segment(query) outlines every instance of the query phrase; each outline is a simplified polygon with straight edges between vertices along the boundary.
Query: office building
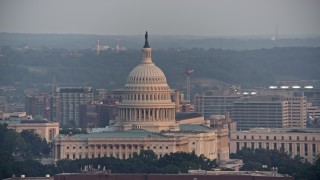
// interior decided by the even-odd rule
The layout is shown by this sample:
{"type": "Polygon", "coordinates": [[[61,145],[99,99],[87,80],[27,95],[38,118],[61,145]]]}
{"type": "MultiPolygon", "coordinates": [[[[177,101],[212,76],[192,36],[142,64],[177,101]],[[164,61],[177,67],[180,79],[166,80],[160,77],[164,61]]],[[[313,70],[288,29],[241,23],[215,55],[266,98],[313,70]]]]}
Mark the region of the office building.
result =
{"type": "Polygon", "coordinates": [[[209,118],[212,115],[223,115],[227,112],[232,112],[233,102],[240,99],[241,95],[233,93],[231,90],[216,90],[214,91],[208,91],[204,93],[200,94],[196,94],[194,97],[194,111],[202,114],[205,118],[209,118]]]}
{"type": "MultiPolygon", "coordinates": [[[[71,126],[80,127],[80,105],[85,104],[91,103],[93,100],[93,89],[90,87],[58,87],[54,93],[53,91],[53,99],[55,100],[59,99],[60,107],[59,106],[60,114],[60,121],[61,125],[67,125],[71,126]]],[[[59,105],[54,105],[57,106],[59,105]]]]}
{"type": "Polygon", "coordinates": [[[237,130],[247,130],[251,128],[261,127],[268,128],[279,128],[283,127],[283,122],[288,122],[288,102],[283,100],[282,96],[257,96],[249,98],[244,98],[240,100],[234,102],[233,105],[232,116],[233,120],[237,122],[237,130]]]}

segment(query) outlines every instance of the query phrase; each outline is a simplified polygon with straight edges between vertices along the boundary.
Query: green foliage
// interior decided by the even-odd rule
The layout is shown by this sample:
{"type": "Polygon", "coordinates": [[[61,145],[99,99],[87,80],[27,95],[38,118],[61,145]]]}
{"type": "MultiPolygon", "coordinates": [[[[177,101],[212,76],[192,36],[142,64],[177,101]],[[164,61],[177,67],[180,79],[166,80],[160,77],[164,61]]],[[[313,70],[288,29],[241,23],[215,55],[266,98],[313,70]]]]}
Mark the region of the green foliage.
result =
{"type": "Polygon", "coordinates": [[[122,160],[111,157],[97,158],[93,159],[69,160],[62,160],[57,162],[57,171],[69,173],[74,172],[79,172],[80,169],[86,165],[91,165],[96,168],[99,165],[104,166],[108,169],[115,173],[171,173],[186,172],[190,169],[198,169],[200,168],[208,170],[212,169],[212,167],[216,165],[215,161],[211,161],[203,156],[196,156],[193,152],[192,154],[180,152],[176,153],[172,153],[164,156],[158,159],[156,155],[153,151],[149,150],[143,150],[140,154],[136,154],[131,158],[122,160]]]}
{"type": "Polygon", "coordinates": [[[264,170],[261,165],[267,165],[269,171],[273,167],[277,167],[280,174],[287,174],[295,177],[295,179],[320,179],[320,158],[317,159],[316,164],[312,165],[308,163],[301,163],[301,157],[299,156],[292,158],[289,154],[275,150],[257,149],[253,150],[245,148],[232,155],[229,157],[235,158],[239,158],[243,160],[244,166],[239,170],[247,170],[251,171],[264,170]]]}
{"type": "Polygon", "coordinates": [[[30,130],[23,130],[20,134],[23,139],[27,142],[28,142],[29,147],[28,148],[29,150],[28,155],[33,156],[38,156],[42,154],[47,155],[50,153],[50,148],[48,145],[48,144],[45,139],[43,139],[37,134],[30,130]]]}
{"type": "Polygon", "coordinates": [[[64,128],[60,130],[59,133],[60,134],[71,134],[69,133],[74,134],[87,134],[87,133],[86,129],[71,128],[64,128]]]}
{"type": "Polygon", "coordinates": [[[49,167],[43,165],[36,161],[30,160],[23,161],[24,158],[31,158],[37,155],[43,154],[47,154],[51,151],[46,141],[39,137],[39,135],[35,134],[31,131],[22,131],[21,134],[14,131],[8,129],[6,124],[0,124],[0,179],[5,179],[3,178],[11,177],[13,174],[18,175],[24,174],[28,176],[29,175],[37,176],[39,175],[44,176],[45,172],[51,173],[51,169],[49,167]],[[20,161],[15,161],[15,157],[20,161]]]}
{"type": "MultiPolygon", "coordinates": [[[[320,52],[319,48],[305,47],[292,47],[288,48],[279,48],[237,51],[233,50],[209,49],[189,49],[177,51],[176,49],[160,50],[155,50],[153,56],[155,63],[163,70],[167,77],[169,84],[180,84],[185,81],[184,71],[187,64],[194,70],[193,79],[214,79],[230,83],[240,84],[247,87],[261,85],[269,85],[274,82],[275,76],[280,75],[295,77],[302,79],[319,79],[318,67],[320,66],[320,52]]],[[[51,82],[54,74],[58,83],[80,83],[99,88],[103,88],[112,89],[122,87],[125,83],[128,74],[132,68],[139,64],[141,57],[141,51],[137,50],[129,50],[124,52],[118,53],[110,51],[97,55],[92,50],[83,50],[78,52],[83,55],[77,56],[73,56],[65,49],[44,49],[40,51],[30,50],[26,50],[23,52],[15,51],[7,47],[3,47],[3,51],[6,54],[4,62],[0,67],[0,84],[12,84],[19,82],[26,86],[32,86],[51,82]]]]}

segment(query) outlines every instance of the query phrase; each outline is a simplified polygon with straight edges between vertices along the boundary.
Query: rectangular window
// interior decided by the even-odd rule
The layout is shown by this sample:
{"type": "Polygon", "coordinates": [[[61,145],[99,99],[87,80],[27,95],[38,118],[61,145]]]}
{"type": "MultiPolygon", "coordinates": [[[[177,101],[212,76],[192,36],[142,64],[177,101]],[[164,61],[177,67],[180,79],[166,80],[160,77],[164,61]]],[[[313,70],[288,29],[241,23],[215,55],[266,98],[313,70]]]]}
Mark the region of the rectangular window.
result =
{"type": "Polygon", "coordinates": [[[281,136],[281,140],[284,140],[284,136],[281,136]]]}
{"type": "Polygon", "coordinates": [[[266,149],[269,150],[269,143],[266,143],[266,149]]]}
{"type": "Polygon", "coordinates": [[[261,150],[262,147],[262,143],[260,142],[259,141],[258,145],[261,150]]]}
{"type": "Polygon", "coordinates": [[[251,142],[251,149],[254,150],[255,149],[254,144],[254,142],[251,142]]]}
{"type": "Polygon", "coordinates": [[[266,139],[269,140],[269,136],[266,136],[266,139]]]}
{"type": "Polygon", "coordinates": [[[276,151],[277,147],[277,143],[274,143],[274,148],[276,151]]]}
{"type": "Polygon", "coordinates": [[[275,135],[274,138],[275,141],[277,139],[275,135]]]}
{"type": "Polygon", "coordinates": [[[236,138],[239,139],[239,135],[237,135],[236,138]]]}
{"type": "Polygon", "coordinates": [[[239,151],[240,149],[240,142],[236,142],[236,150],[239,151]]]}
{"type": "Polygon", "coordinates": [[[94,158],[94,154],[92,154],[91,158],[93,159],[94,158]]]}
{"type": "Polygon", "coordinates": [[[300,155],[300,143],[298,143],[296,144],[297,148],[297,155],[300,155]]]}
{"type": "Polygon", "coordinates": [[[289,136],[289,140],[292,140],[292,138],[293,137],[289,136]]]}
{"type": "Polygon", "coordinates": [[[246,139],[246,135],[244,135],[244,139],[246,139]]]}
{"type": "Polygon", "coordinates": [[[244,148],[247,148],[247,142],[244,142],[244,148]]]}
{"type": "Polygon", "coordinates": [[[251,137],[252,141],[254,138],[253,134],[251,137]]]}

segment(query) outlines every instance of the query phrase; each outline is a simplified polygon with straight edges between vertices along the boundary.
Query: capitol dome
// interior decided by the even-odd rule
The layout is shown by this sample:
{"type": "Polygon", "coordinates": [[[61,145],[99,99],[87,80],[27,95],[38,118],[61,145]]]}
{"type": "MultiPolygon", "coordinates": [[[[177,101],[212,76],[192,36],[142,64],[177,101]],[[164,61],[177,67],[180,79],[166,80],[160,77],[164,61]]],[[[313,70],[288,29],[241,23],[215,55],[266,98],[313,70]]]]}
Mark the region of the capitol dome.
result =
{"type": "Polygon", "coordinates": [[[155,65],[151,57],[151,49],[148,43],[148,35],[146,32],[145,39],[145,44],[143,48],[143,56],[139,65],[134,68],[129,74],[124,88],[122,92],[122,99],[119,103],[119,114],[116,125],[120,130],[137,129],[143,129],[151,131],[173,130],[178,128],[178,127],[175,121],[175,105],[171,98],[172,92],[167,83],[165,75],[161,69],[155,65]]]}
{"type": "Polygon", "coordinates": [[[165,75],[164,74],[160,68],[154,65],[154,63],[151,65],[149,65],[141,64],[135,67],[130,73],[127,80],[127,84],[167,84],[165,75]]]}

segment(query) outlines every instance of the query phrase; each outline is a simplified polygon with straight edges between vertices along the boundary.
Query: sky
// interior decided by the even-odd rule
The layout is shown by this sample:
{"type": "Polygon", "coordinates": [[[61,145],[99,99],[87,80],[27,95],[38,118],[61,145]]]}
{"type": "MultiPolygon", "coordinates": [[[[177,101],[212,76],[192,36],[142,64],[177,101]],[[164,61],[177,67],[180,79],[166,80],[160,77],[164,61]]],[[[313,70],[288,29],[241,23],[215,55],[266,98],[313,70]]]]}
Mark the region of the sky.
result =
{"type": "Polygon", "coordinates": [[[212,36],[242,36],[265,35],[275,34],[276,26],[278,26],[278,35],[320,35],[320,0],[0,0],[0,32],[20,33],[65,34],[89,34],[112,35],[142,35],[147,29],[151,34],[164,35],[189,35],[212,36]]]}

